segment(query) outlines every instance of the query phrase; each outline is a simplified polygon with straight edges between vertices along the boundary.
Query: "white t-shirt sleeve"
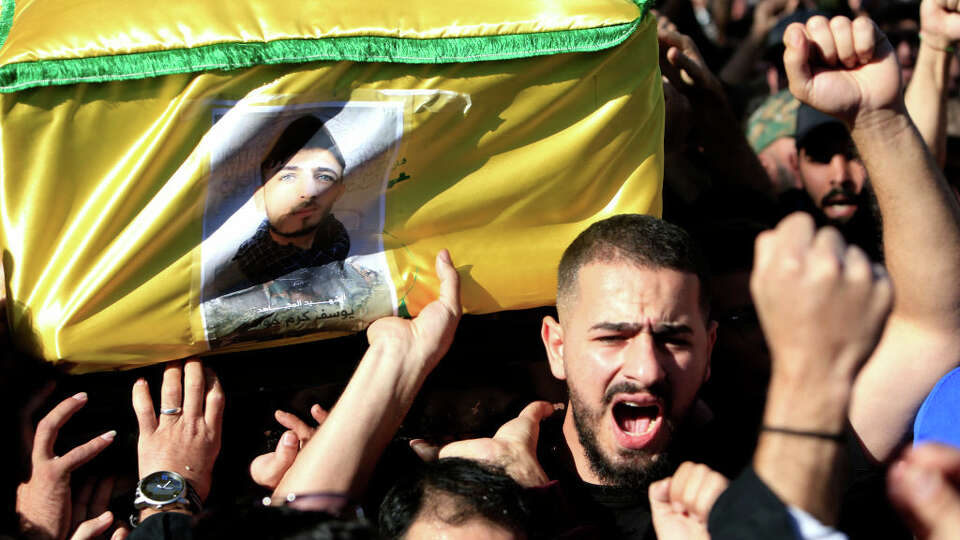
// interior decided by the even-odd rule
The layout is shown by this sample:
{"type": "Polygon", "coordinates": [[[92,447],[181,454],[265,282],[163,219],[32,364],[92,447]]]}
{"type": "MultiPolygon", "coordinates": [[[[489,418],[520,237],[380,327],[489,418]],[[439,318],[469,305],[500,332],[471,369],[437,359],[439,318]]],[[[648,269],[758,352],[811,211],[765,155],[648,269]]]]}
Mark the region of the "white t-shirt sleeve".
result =
{"type": "Polygon", "coordinates": [[[797,538],[804,540],[847,540],[847,536],[843,533],[832,527],[822,524],[818,519],[801,509],[791,506],[787,506],[788,511],[796,528],[797,538]]]}

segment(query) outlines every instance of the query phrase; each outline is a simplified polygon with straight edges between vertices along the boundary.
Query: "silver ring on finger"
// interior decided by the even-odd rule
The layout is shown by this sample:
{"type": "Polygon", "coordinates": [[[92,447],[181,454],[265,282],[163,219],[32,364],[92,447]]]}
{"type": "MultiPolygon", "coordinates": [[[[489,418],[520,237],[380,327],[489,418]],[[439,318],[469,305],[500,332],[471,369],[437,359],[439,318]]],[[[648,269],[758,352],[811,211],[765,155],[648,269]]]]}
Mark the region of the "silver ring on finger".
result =
{"type": "Polygon", "coordinates": [[[175,407],[173,408],[161,409],[159,414],[166,415],[177,415],[181,413],[183,408],[179,407],[175,407]]]}

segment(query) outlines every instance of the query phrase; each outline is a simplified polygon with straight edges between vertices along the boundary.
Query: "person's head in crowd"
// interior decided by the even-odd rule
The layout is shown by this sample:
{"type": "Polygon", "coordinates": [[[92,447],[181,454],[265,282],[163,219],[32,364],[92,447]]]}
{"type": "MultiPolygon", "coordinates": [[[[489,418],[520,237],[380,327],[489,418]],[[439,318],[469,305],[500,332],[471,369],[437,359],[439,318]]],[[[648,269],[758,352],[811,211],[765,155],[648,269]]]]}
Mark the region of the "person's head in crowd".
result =
{"type": "Polygon", "coordinates": [[[901,71],[901,77],[904,85],[908,84],[912,76],[919,49],[919,33],[920,29],[919,10],[919,1],[907,0],[909,1],[873,1],[867,5],[866,10],[869,15],[886,35],[894,48],[901,71]]]}
{"type": "Polygon", "coordinates": [[[374,540],[380,537],[373,525],[362,519],[345,519],[323,512],[299,510],[285,507],[271,506],[250,503],[246,504],[230,505],[205,513],[197,522],[193,531],[195,538],[254,538],[266,540],[374,540]]]}
{"type": "Polygon", "coordinates": [[[806,105],[800,105],[797,115],[796,144],[798,152],[798,169],[801,181],[812,202],[830,223],[841,225],[852,219],[859,209],[867,205],[867,171],[844,124],[835,118],[806,105]]]}
{"type": "Polygon", "coordinates": [[[684,229],[650,216],[620,214],[589,226],[565,250],[558,269],[557,320],[546,316],[541,330],[553,376],[567,383],[569,400],[562,430],[580,476],[586,482],[605,485],[640,486],[669,474],[671,467],[667,450],[676,430],[695,404],[700,387],[710,375],[710,353],[716,337],[716,323],[710,320],[707,264],[684,229]]]}
{"type": "Polygon", "coordinates": [[[330,214],[334,204],[344,192],[343,176],[345,167],[345,161],[336,143],[322,121],[308,114],[295,120],[285,128],[263,160],[260,167],[264,207],[271,232],[276,236],[289,239],[312,239],[318,227],[330,214]]]}
{"type": "Polygon", "coordinates": [[[778,194],[790,189],[802,189],[797,170],[798,156],[794,137],[796,126],[796,117],[799,103],[788,90],[783,90],[767,98],[764,102],[748,119],[747,136],[749,142],[774,184],[774,192],[778,194]]]}
{"type": "Polygon", "coordinates": [[[446,458],[424,464],[417,471],[403,478],[391,488],[381,504],[379,522],[381,535],[388,539],[402,538],[407,540],[441,538],[450,540],[480,538],[495,540],[527,538],[532,522],[531,511],[524,494],[523,488],[503,471],[475,461],[458,458],[446,458]]]}

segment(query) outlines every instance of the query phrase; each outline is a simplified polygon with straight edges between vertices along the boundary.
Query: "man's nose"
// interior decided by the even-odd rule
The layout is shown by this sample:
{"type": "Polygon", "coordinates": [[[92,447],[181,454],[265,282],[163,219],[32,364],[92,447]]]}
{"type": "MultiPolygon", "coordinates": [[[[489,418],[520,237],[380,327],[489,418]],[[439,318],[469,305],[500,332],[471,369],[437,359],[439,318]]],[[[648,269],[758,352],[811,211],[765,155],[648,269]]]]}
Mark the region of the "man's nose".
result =
{"type": "Polygon", "coordinates": [[[311,178],[303,179],[298,182],[298,191],[301,199],[312,200],[318,196],[320,192],[318,183],[311,178]]]}
{"type": "Polygon", "coordinates": [[[835,154],[830,161],[831,184],[835,186],[839,186],[851,181],[851,176],[849,168],[849,160],[842,154],[835,154]]]}
{"type": "Polygon", "coordinates": [[[645,388],[649,388],[666,378],[666,373],[663,368],[662,359],[663,352],[654,337],[643,332],[632,339],[629,346],[624,349],[624,358],[622,366],[622,375],[627,379],[645,388]]]}

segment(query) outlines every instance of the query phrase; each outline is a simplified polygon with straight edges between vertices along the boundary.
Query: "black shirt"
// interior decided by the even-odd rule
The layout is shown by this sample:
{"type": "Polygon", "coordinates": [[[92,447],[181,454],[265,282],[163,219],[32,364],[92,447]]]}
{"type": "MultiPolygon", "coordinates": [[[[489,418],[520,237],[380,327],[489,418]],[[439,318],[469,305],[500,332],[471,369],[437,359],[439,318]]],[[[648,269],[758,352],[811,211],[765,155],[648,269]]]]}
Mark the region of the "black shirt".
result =
{"type": "Polygon", "coordinates": [[[345,227],[330,213],[318,224],[312,245],[307,251],[292,245],[279,245],[272,238],[267,220],[263,221],[253,236],[242,243],[233,259],[237,264],[244,276],[253,284],[266,283],[300,268],[321,266],[345,259],[350,249],[350,241],[345,227]]]}
{"type": "Polygon", "coordinates": [[[548,477],[558,482],[553,491],[563,500],[557,505],[558,509],[554,518],[554,538],[651,539],[655,538],[646,488],[600,486],[583,482],[572,467],[572,461],[562,432],[563,412],[542,422],[538,447],[538,458],[548,477]]]}

